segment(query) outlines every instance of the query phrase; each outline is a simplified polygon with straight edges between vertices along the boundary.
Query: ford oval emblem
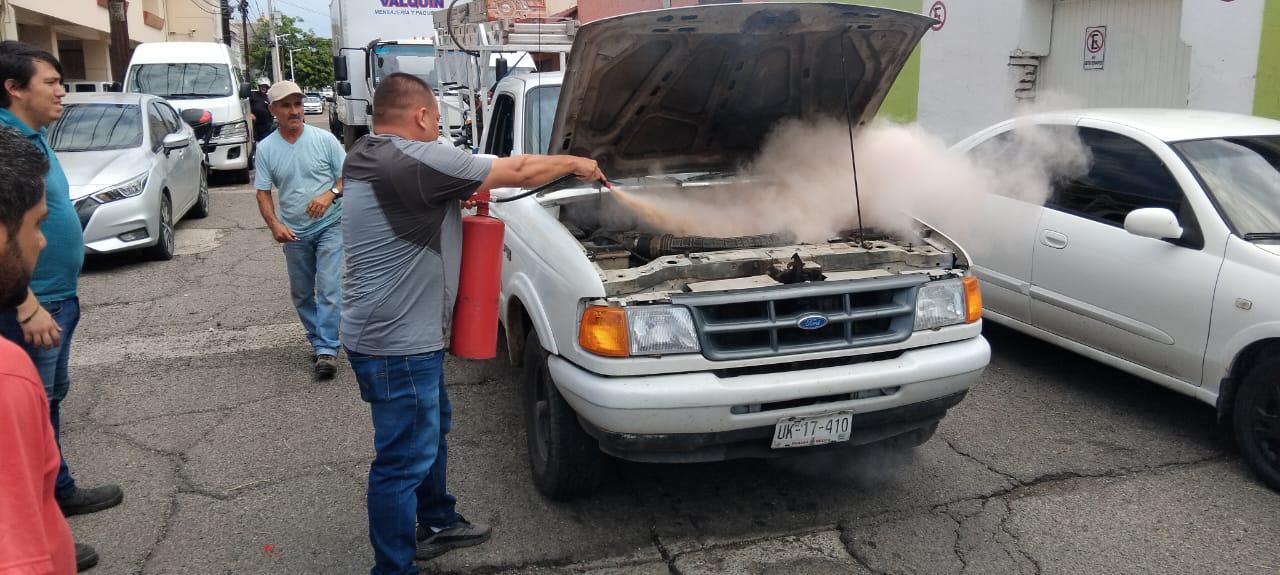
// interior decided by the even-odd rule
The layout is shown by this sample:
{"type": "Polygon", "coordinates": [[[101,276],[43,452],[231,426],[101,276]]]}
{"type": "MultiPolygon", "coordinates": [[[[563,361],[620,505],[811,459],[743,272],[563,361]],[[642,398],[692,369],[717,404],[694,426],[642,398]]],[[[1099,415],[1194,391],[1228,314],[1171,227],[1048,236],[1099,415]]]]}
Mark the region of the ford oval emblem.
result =
{"type": "Polygon", "coordinates": [[[814,314],[801,317],[798,321],[797,326],[802,329],[807,330],[815,330],[826,326],[829,322],[828,318],[822,315],[814,314]]]}

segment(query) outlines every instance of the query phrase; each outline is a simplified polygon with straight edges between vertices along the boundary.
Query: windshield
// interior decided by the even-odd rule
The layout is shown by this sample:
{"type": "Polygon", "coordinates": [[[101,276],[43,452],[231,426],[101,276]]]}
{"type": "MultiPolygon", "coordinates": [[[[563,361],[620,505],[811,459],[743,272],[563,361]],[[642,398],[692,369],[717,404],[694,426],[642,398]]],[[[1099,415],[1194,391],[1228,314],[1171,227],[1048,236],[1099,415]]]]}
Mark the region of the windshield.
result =
{"type": "Polygon", "coordinates": [[[232,95],[230,70],[226,64],[199,63],[159,63],[134,65],[130,72],[127,91],[146,93],[168,98],[181,99],[220,97],[232,95]]]}
{"type": "Polygon", "coordinates": [[[1241,235],[1280,233],[1280,135],[1225,138],[1191,141],[1173,144],[1201,179],[1232,227],[1241,235]]]}
{"type": "Polygon", "coordinates": [[[321,98],[313,96],[308,96],[303,99],[307,103],[319,103],[321,102],[321,98]]]}
{"type": "Polygon", "coordinates": [[[525,133],[524,152],[532,154],[546,154],[549,150],[551,130],[561,89],[560,85],[547,85],[533,88],[528,91],[526,99],[525,121],[525,133]]]}
{"type": "Polygon", "coordinates": [[[428,45],[411,45],[387,44],[376,47],[373,54],[373,78],[375,86],[386,76],[398,72],[411,74],[426,80],[433,89],[439,89],[436,71],[436,51],[434,46],[428,45]]]}
{"type": "Polygon", "coordinates": [[[58,120],[49,127],[48,136],[51,147],[57,152],[77,152],[127,149],[141,146],[143,136],[140,109],[138,105],[110,104],[67,104],[58,120]]]}

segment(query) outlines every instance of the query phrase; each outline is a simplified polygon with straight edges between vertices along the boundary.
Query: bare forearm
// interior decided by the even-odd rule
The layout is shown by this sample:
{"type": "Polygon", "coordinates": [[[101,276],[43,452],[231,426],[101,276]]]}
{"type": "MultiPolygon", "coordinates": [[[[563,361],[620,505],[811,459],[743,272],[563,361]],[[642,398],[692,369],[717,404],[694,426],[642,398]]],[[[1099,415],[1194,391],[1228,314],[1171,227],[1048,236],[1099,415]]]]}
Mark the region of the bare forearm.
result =
{"type": "Polygon", "coordinates": [[[256,197],[260,213],[267,226],[270,227],[277,225],[280,221],[277,219],[270,191],[258,190],[256,197]]]}
{"type": "Polygon", "coordinates": [[[28,288],[27,291],[27,295],[23,302],[19,304],[17,308],[18,312],[19,318],[23,318],[30,317],[36,309],[40,305],[34,293],[28,288]]]}
{"type": "Polygon", "coordinates": [[[495,160],[490,175],[486,180],[484,187],[490,188],[503,187],[530,187],[544,184],[559,177],[576,172],[583,160],[574,156],[562,155],[552,156],[521,155],[495,160]]]}

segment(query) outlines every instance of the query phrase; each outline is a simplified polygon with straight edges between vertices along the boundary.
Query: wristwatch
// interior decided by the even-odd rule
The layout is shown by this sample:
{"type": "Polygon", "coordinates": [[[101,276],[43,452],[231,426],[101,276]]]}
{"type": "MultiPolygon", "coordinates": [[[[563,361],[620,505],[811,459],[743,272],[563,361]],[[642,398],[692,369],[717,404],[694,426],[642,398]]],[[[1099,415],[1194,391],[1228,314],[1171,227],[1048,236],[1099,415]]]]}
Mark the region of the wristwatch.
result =
{"type": "Polygon", "coordinates": [[[342,191],[335,187],[329,190],[333,195],[334,193],[335,198],[342,198],[343,196],[342,191]]]}

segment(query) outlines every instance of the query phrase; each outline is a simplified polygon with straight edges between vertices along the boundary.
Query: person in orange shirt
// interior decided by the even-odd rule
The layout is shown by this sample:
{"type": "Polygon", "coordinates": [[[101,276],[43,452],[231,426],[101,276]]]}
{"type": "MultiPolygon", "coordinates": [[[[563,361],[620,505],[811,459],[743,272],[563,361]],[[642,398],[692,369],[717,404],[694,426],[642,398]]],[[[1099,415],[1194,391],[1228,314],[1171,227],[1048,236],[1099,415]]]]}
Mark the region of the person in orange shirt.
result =
{"type": "MultiPolygon", "coordinates": [[[[0,469],[4,470],[0,475],[0,575],[73,574],[80,568],[88,569],[98,562],[92,550],[81,559],[66,521],[55,498],[55,484],[61,460],[50,419],[43,383],[27,353],[20,346],[0,337],[0,469]]],[[[48,213],[44,190],[44,175],[48,168],[48,158],[18,132],[5,128],[0,129],[0,309],[12,309],[24,300],[40,251],[47,245],[40,226],[48,213]]]]}

